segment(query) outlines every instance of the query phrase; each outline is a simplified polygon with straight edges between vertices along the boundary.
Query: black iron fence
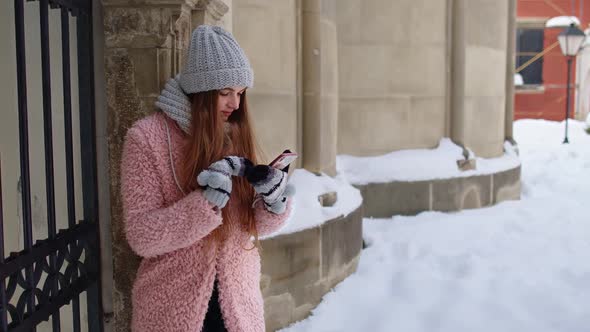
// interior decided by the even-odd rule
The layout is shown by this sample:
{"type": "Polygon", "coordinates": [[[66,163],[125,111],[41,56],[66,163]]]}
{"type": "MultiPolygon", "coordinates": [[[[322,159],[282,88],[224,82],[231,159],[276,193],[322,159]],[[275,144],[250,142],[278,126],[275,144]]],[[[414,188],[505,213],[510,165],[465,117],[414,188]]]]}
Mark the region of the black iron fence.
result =
{"type": "MultiPolygon", "coordinates": [[[[50,320],[52,331],[61,331],[63,306],[70,304],[71,311],[64,315],[73,321],[67,324],[75,331],[81,331],[83,324],[90,331],[101,331],[99,277],[99,251],[94,109],[92,22],[92,11],[91,0],[38,0],[40,33],[44,159],[47,237],[39,240],[34,240],[31,212],[31,189],[29,135],[29,116],[27,90],[27,59],[25,23],[26,0],[14,0],[16,55],[16,69],[18,100],[20,179],[22,215],[20,219],[3,218],[1,184],[0,180],[0,331],[35,331],[40,323],[50,320]],[[54,132],[52,114],[52,88],[63,89],[63,110],[64,132],[60,134],[65,143],[65,160],[67,215],[67,228],[58,230],[56,220],[54,153],[54,138],[59,136],[54,132]],[[53,41],[61,44],[62,86],[53,87],[51,78],[50,45],[53,41]],[[5,238],[14,234],[7,234],[6,228],[10,224],[22,223],[22,250],[5,256],[5,238]],[[74,156],[74,141],[79,141],[82,197],[75,197],[74,156]],[[72,114],[72,86],[76,86],[79,103],[79,137],[74,137],[72,114]],[[60,11],[61,40],[51,40],[49,15],[50,11],[60,11]],[[76,18],[76,61],[72,62],[70,58],[70,17],[76,18]],[[82,199],[83,220],[76,220],[76,199],[82,199]],[[71,67],[75,65],[78,73],[75,84],[72,84],[71,67]],[[86,307],[81,307],[80,294],[86,292],[86,307]],[[87,321],[81,322],[82,310],[86,311],[87,321]]],[[[27,35],[35,32],[28,28],[27,35]]]]}

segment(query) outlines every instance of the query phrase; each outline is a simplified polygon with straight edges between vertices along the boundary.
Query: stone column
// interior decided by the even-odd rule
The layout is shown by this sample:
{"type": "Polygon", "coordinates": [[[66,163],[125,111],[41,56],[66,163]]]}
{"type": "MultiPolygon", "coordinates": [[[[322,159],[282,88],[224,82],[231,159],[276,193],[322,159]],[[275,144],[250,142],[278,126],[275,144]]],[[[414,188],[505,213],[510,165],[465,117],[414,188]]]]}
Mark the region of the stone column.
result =
{"type": "Polygon", "coordinates": [[[514,142],[513,135],[514,105],[514,82],[515,64],[516,14],[516,0],[508,0],[508,27],[506,61],[506,101],[505,128],[504,132],[505,140],[512,142],[514,142]]]}
{"type": "Polygon", "coordinates": [[[451,92],[451,138],[456,144],[465,145],[464,105],[463,98],[464,100],[465,83],[464,79],[465,73],[465,52],[466,48],[465,29],[465,3],[462,1],[452,1],[452,14],[448,19],[452,21],[452,49],[451,72],[452,91],[451,92]]]}
{"type": "Polygon", "coordinates": [[[326,18],[322,13],[321,26],[321,35],[322,51],[320,55],[321,65],[321,89],[320,106],[321,104],[319,131],[320,139],[313,144],[319,147],[320,151],[319,159],[322,172],[331,175],[336,175],[336,165],[338,126],[339,96],[338,72],[339,68],[338,61],[338,47],[337,28],[334,22],[326,18]]]}
{"type": "Polygon", "coordinates": [[[337,99],[333,98],[337,93],[337,78],[330,83],[326,80],[334,74],[337,75],[337,57],[336,52],[324,53],[323,47],[337,47],[335,26],[326,21],[322,22],[321,15],[321,0],[302,0],[302,67],[303,117],[303,167],[310,171],[317,172],[324,172],[331,175],[335,174],[336,141],[337,133],[337,99]]]}
{"type": "Polygon", "coordinates": [[[452,80],[452,103],[451,136],[454,141],[474,151],[477,156],[488,158],[500,156],[503,152],[506,111],[506,78],[508,2],[492,0],[454,0],[453,5],[453,19],[452,80]],[[491,35],[489,31],[496,32],[491,35]]]}
{"type": "Polygon", "coordinates": [[[180,70],[191,33],[194,27],[202,23],[223,25],[221,19],[230,8],[221,0],[137,0],[132,2],[125,0],[102,0],[104,19],[105,41],[104,49],[106,94],[106,106],[108,121],[109,169],[111,177],[111,224],[114,284],[113,307],[115,322],[115,331],[128,331],[131,315],[130,291],[140,259],[131,252],[123,232],[122,215],[119,189],[120,159],[123,141],[127,129],[137,120],[154,111],[154,103],[166,81],[180,70]]]}
{"type": "Polygon", "coordinates": [[[321,104],[320,98],[321,92],[321,63],[320,52],[321,48],[320,27],[320,0],[302,0],[302,58],[303,118],[303,167],[311,171],[320,171],[321,167],[320,163],[321,151],[320,144],[317,144],[321,134],[319,131],[321,104]]]}

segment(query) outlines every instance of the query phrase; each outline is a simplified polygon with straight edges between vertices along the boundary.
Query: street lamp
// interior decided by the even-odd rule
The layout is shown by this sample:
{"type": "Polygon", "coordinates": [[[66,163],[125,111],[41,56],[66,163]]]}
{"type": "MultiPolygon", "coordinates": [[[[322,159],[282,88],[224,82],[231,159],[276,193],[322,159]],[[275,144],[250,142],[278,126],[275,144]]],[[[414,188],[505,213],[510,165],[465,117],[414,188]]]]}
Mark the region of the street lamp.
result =
{"type": "Polygon", "coordinates": [[[563,142],[564,144],[569,143],[568,136],[568,121],[569,115],[570,93],[571,64],[573,60],[578,53],[585,38],[585,34],[572,23],[558,35],[558,39],[562,52],[567,57],[567,75],[566,98],[566,106],[565,129],[565,137],[563,142]]]}

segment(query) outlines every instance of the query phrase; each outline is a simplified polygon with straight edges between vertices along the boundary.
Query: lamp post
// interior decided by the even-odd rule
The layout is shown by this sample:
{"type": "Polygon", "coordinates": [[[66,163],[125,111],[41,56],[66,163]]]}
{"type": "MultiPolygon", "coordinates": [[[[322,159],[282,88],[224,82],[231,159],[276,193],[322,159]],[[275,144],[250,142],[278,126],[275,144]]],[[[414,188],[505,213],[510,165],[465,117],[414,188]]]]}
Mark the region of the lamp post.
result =
{"type": "Polygon", "coordinates": [[[562,52],[566,56],[567,62],[566,105],[565,120],[565,137],[563,143],[565,144],[569,143],[568,136],[568,125],[570,102],[570,87],[571,67],[571,63],[578,53],[585,38],[585,34],[572,23],[558,35],[558,39],[562,52]]]}

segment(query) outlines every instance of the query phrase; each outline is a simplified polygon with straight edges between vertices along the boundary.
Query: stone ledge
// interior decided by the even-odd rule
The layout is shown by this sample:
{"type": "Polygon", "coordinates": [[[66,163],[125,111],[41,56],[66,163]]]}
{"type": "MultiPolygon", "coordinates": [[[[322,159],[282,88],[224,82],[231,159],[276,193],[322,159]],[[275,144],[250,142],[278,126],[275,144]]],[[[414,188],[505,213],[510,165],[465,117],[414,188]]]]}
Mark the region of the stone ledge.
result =
{"type": "Polygon", "coordinates": [[[261,255],[262,266],[261,271],[261,287],[265,305],[266,330],[274,331],[306,318],[319,303],[324,295],[345,278],[356,271],[362,247],[362,224],[363,214],[361,206],[346,217],[340,217],[329,221],[317,227],[290,234],[281,235],[261,241],[262,248],[261,255]]]}
{"type": "Polygon", "coordinates": [[[464,209],[479,208],[496,204],[502,201],[520,199],[521,184],[520,179],[521,166],[493,174],[453,178],[410,182],[406,181],[395,181],[387,183],[374,183],[366,185],[356,185],[363,197],[365,217],[388,218],[394,215],[414,215],[424,211],[458,211],[464,209]]]}

